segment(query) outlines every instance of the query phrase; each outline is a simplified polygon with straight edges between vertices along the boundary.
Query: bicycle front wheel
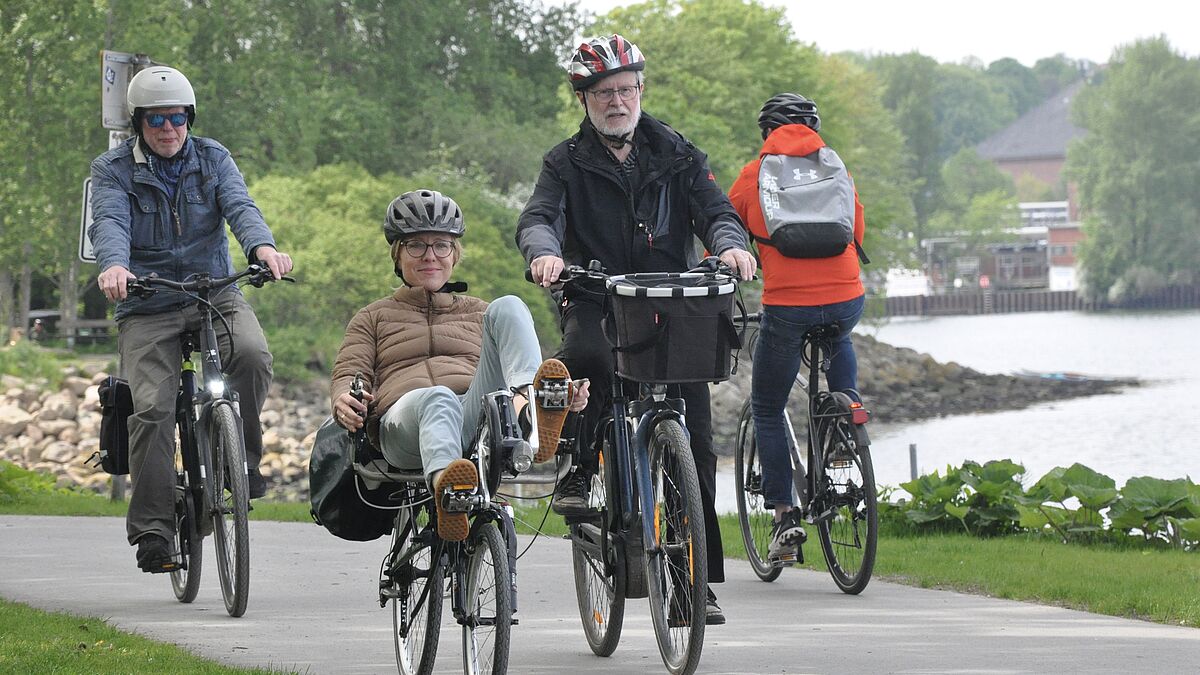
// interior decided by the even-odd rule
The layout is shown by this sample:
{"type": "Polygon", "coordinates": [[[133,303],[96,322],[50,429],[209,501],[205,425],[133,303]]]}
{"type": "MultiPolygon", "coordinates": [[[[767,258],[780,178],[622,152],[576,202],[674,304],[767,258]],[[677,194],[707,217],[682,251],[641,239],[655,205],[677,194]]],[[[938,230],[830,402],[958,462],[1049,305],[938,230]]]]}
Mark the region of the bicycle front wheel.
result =
{"type": "Polygon", "coordinates": [[[466,675],[501,675],[507,672],[512,620],[512,583],[508,563],[508,550],[503,536],[494,523],[487,523],[478,529],[478,533],[467,546],[469,556],[465,582],[467,615],[462,623],[463,664],[466,675]]]}
{"type": "Polygon", "coordinates": [[[697,475],[689,443],[681,425],[676,420],[669,419],[657,423],[651,436],[649,449],[653,494],[643,498],[643,518],[652,518],[655,550],[646,552],[646,565],[652,621],[661,656],[669,672],[676,675],[693,673],[698,665],[703,645],[706,618],[707,566],[704,520],[697,475]]]}
{"type": "Polygon", "coordinates": [[[212,514],[218,570],[225,606],[229,616],[240,617],[246,612],[249,588],[248,480],[246,470],[244,445],[232,406],[228,402],[220,401],[211,408],[210,445],[213,471],[209,479],[212,485],[212,514]]]}
{"type": "Polygon", "coordinates": [[[203,556],[202,538],[198,530],[195,503],[189,486],[186,472],[180,471],[177,475],[177,483],[175,489],[175,519],[176,523],[175,546],[181,558],[182,566],[170,572],[171,582],[175,596],[181,603],[191,603],[198,594],[201,576],[203,556]]]}
{"type": "Polygon", "coordinates": [[[766,508],[762,491],[762,468],[759,461],[755,430],[750,401],[746,401],[739,419],[734,458],[735,478],[735,491],[739,524],[747,556],[753,571],[762,581],[771,582],[780,577],[782,566],[768,562],[768,552],[774,520],[773,512],[766,508]]]}
{"type": "Polygon", "coordinates": [[[626,567],[624,559],[609,527],[611,515],[608,509],[608,486],[611,482],[611,465],[606,464],[604,452],[599,455],[599,469],[593,477],[589,494],[590,505],[595,511],[594,520],[573,525],[571,531],[573,568],[577,602],[584,631],[590,648],[596,655],[606,657],[615,651],[621,637],[626,594],[626,567]]]}
{"type": "Polygon", "coordinates": [[[440,561],[441,556],[422,534],[428,527],[430,505],[419,505],[398,516],[406,521],[395,528],[392,552],[387,560],[383,583],[388,586],[384,593],[391,598],[394,642],[398,670],[401,675],[427,675],[433,671],[439,641],[443,602],[444,569],[440,561]]]}
{"type": "Polygon", "coordinates": [[[824,473],[816,490],[822,494],[812,511],[815,515],[822,551],[831,575],[837,586],[845,593],[858,594],[868,585],[875,561],[878,529],[876,488],[871,457],[868,446],[852,447],[853,431],[847,418],[837,417],[820,426],[824,473]]]}

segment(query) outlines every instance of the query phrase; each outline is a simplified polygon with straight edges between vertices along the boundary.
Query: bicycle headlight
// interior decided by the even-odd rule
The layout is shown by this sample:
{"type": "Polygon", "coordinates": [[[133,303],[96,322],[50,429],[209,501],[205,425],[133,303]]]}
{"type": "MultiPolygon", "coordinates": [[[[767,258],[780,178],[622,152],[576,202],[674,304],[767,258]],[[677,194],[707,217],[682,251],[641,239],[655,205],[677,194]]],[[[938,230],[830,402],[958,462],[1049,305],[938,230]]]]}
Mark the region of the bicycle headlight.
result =
{"type": "Polygon", "coordinates": [[[206,387],[211,395],[216,398],[222,397],[225,391],[225,383],[221,380],[218,379],[208,382],[206,387]]]}

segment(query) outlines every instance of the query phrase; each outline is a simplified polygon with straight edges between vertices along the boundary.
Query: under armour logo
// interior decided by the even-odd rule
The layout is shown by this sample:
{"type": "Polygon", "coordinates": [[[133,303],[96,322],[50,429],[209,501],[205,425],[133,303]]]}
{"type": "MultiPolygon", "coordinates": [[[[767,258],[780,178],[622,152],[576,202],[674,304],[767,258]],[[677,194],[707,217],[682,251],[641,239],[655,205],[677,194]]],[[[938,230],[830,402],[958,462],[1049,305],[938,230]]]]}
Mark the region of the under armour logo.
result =
{"type": "Polygon", "coordinates": [[[810,169],[804,173],[798,168],[793,169],[793,170],[793,176],[794,180],[801,181],[806,177],[810,180],[817,180],[818,175],[815,169],[810,169]]]}

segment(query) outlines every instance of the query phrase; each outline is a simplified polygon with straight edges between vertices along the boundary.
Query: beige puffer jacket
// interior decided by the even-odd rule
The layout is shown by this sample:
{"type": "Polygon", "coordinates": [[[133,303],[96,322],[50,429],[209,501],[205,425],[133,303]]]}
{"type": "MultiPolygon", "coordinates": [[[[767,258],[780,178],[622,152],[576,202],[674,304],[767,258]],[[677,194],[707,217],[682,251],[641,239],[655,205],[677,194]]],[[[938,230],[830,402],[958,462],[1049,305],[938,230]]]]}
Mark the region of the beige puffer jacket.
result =
{"type": "Polygon", "coordinates": [[[379,418],[406,392],[441,384],[461,395],[466,392],[477,369],[481,347],[483,315],[488,303],[475,297],[445,293],[431,293],[421,288],[400,288],[390,297],[379,300],[358,311],[349,323],[332,372],[331,403],[349,390],[356,372],[362,372],[368,388],[375,396],[369,427],[373,430],[379,418]]]}

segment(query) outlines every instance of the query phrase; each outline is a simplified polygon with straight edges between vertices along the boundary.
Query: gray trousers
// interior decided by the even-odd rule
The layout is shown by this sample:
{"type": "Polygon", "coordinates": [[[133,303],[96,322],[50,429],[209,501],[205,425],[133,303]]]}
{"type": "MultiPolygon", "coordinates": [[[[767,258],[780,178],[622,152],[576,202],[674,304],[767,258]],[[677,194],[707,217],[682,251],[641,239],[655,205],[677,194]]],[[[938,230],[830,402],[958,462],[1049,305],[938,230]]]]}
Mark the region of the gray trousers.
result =
{"type": "Polygon", "coordinates": [[[540,350],[531,315],[524,302],[514,296],[504,296],[490,303],[483,316],[482,344],[479,365],[466,393],[460,396],[445,386],[428,387],[407,392],[385,412],[380,422],[380,451],[391,465],[407,470],[421,469],[427,478],[464,454],[464,448],[472,440],[482,408],[482,395],[502,389],[521,387],[531,384],[542,361],[540,350]]]}
{"type": "MultiPolygon", "coordinates": [[[[175,532],[174,503],[176,437],[175,430],[175,403],[181,375],[181,333],[200,328],[200,312],[195,304],[182,309],[155,314],[126,316],[118,322],[118,345],[122,372],[131,387],[134,410],[128,421],[132,491],[126,522],[128,542],[133,545],[143,534],[154,533],[170,541],[175,532]]],[[[248,467],[257,468],[262,452],[262,434],[259,417],[272,380],[272,358],[260,325],[252,309],[240,293],[228,289],[212,301],[230,325],[233,348],[230,352],[231,337],[220,320],[214,322],[227,382],[239,396],[248,467]]]]}

